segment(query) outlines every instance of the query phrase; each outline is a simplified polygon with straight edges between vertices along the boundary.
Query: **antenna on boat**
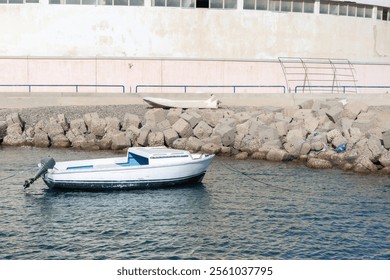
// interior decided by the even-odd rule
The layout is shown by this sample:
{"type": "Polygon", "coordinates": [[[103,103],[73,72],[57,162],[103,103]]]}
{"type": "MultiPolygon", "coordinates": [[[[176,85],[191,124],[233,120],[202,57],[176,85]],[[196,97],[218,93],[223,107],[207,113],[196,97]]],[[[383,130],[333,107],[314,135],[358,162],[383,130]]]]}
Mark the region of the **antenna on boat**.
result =
{"type": "Polygon", "coordinates": [[[28,188],[32,184],[40,177],[45,174],[48,170],[48,169],[52,169],[55,165],[56,163],[54,159],[49,156],[47,156],[41,160],[40,167],[40,168],[35,175],[35,176],[29,179],[25,180],[24,187],[24,189],[28,188]]]}

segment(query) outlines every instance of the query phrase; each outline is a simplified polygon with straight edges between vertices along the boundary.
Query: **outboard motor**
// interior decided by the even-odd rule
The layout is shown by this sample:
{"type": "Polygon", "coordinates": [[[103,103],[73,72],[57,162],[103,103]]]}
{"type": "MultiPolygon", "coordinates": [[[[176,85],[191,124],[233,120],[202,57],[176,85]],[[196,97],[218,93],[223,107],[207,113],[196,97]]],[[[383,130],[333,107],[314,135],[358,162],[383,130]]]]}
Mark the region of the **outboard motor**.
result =
{"type": "Polygon", "coordinates": [[[56,163],[54,159],[49,156],[47,156],[41,160],[40,168],[37,172],[34,177],[26,180],[24,184],[24,188],[26,189],[27,188],[32,184],[40,177],[45,174],[48,170],[48,169],[52,169],[55,165],[56,163]]]}

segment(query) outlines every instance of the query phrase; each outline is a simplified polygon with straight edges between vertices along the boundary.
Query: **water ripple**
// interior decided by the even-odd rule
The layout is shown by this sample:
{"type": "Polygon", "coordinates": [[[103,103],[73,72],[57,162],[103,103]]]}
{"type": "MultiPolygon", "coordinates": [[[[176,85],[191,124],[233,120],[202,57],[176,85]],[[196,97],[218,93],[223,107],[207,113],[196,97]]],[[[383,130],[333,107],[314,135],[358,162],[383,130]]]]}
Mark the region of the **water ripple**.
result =
{"type": "MultiPolygon", "coordinates": [[[[361,176],[336,170],[314,171],[292,164],[278,164],[259,161],[236,161],[226,158],[216,158],[201,184],[188,188],[118,192],[85,193],[81,192],[55,192],[47,189],[40,180],[26,192],[22,188],[22,182],[32,174],[22,173],[0,182],[0,259],[252,259],[390,259],[390,177],[361,176]]],[[[111,156],[110,152],[90,152],[28,148],[0,148],[0,158],[7,158],[0,168],[1,179],[36,163],[49,152],[55,157],[62,160],[111,156]]]]}

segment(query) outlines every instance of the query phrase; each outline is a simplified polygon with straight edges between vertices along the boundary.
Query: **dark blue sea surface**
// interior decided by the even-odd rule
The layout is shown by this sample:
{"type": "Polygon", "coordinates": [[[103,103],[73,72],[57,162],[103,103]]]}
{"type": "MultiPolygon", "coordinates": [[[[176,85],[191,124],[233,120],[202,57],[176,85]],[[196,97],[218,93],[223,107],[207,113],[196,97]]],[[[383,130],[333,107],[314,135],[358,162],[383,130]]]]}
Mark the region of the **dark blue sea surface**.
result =
{"type": "Polygon", "coordinates": [[[188,187],[152,190],[104,192],[60,192],[49,190],[40,179],[29,189],[24,190],[22,186],[25,179],[31,177],[37,169],[24,171],[33,167],[46,155],[51,155],[58,161],[64,160],[119,156],[111,152],[89,152],[66,149],[44,149],[25,147],[20,148],[0,147],[0,259],[161,259],[390,259],[390,178],[381,176],[363,176],[338,170],[314,170],[292,163],[274,163],[252,160],[238,161],[222,157],[215,158],[202,183],[188,187]]]}

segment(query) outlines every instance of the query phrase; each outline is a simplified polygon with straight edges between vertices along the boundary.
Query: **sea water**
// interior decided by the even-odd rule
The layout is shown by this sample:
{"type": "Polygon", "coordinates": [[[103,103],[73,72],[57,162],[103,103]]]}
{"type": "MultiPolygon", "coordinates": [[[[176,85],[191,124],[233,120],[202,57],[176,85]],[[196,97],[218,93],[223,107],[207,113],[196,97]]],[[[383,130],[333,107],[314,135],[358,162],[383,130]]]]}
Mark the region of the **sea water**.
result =
{"type": "Polygon", "coordinates": [[[360,175],[339,170],[314,170],[292,163],[274,163],[253,160],[239,161],[223,157],[215,157],[201,184],[183,187],[153,190],[98,192],[62,192],[49,190],[40,179],[28,189],[23,189],[24,180],[33,176],[41,158],[50,155],[58,161],[104,157],[122,156],[109,151],[86,152],[69,149],[52,149],[0,147],[0,259],[65,259],[69,260],[102,259],[306,259],[390,259],[390,178],[382,176],[360,175]]]}

